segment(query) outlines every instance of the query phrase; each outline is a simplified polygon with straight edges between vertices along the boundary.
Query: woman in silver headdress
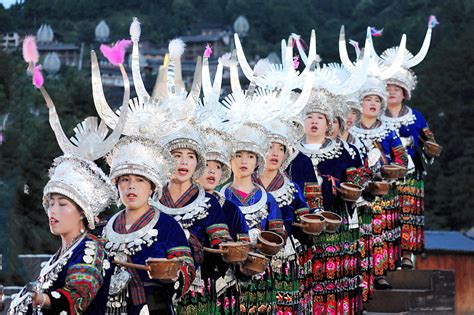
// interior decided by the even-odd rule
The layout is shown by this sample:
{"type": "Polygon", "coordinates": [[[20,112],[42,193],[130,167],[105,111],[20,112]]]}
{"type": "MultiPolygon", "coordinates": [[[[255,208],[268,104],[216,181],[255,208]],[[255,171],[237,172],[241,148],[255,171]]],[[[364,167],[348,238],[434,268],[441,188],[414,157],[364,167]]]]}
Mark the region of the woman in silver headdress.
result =
{"type": "Polygon", "coordinates": [[[172,157],[155,142],[144,138],[129,136],[121,139],[112,151],[109,160],[111,168],[110,177],[117,187],[121,203],[125,206],[124,210],[118,212],[108,221],[102,235],[106,243],[105,247],[117,265],[113,276],[107,304],[107,314],[140,314],[146,310],[151,313],[168,314],[174,314],[172,297],[179,298],[187,292],[194,277],[194,268],[191,253],[184,232],[176,221],[170,216],[153,206],[152,200],[159,198],[162,189],[173,167],[172,157]],[[176,277],[174,284],[162,282],[158,279],[151,279],[146,271],[121,266],[121,262],[145,265],[149,258],[161,258],[182,260],[182,264],[176,277]]]}
{"type": "MultiPolygon", "coordinates": [[[[272,231],[286,239],[286,234],[280,210],[273,196],[266,192],[264,188],[252,182],[252,176],[254,172],[262,173],[264,166],[264,158],[268,145],[266,130],[260,125],[252,123],[245,123],[237,127],[233,133],[232,154],[230,162],[233,175],[233,181],[221,188],[221,192],[226,198],[237,205],[245,216],[249,230],[249,237],[251,242],[255,243],[260,231],[272,231]]],[[[271,270],[268,268],[263,274],[257,276],[244,278],[241,281],[240,312],[244,314],[255,313],[273,313],[276,306],[276,298],[274,294],[274,283],[271,270]]],[[[246,274],[246,270],[242,269],[242,273],[246,274]]]]}
{"type": "Polygon", "coordinates": [[[186,124],[176,132],[162,139],[161,144],[173,155],[175,166],[170,180],[163,188],[162,197],[155,204],[160,210],[172,216],[184,229],[193,254],[194,261],[197,271],[197,276],[191,287],[191,292],[184,296],[178,303],[177,309],[180,314],[193,314],[199,310],[211,313],[217,310],[217,296],[215,288],[215,280],[205,275],[203,276],[200,268],[203,263],[203,247],[217,247],[220,243],[232,240],[226,222],[226,218],[218,201],[214,196],[205,192],[204,188],[194,182],[203,174],[205,167],[205,152],[201,136],[196,127],[190,124],[186,124]]]}
{"type": "MultiPolygon", "coordinates": [[[[401,213],[401,229],[402,268],[409,269],[413,268],[412,254],[418,254],[424,251],[424,182],[423,178],[426,174],[426,167],[439,153],[435,155],[426,149],[430,145],[436,145],[436,141],[424,117],[420,112],[405,104],[411,97],[411,93],[415,89],[417,81],[415,73],[410,69],[420,63],[425,57],[429,47],[432,29],[436,24],[436,18],[432,16],[428,28],[421,50],[415,56],[408,52],[404,55],[403,61],[397,72],[387,79],[388,105],[382,119],[386,124],[388,128],[397,132],[409,155],[409,168],[407,177],[398,185],[401,213]]],[[[395,48],[390,48],[381,55],[382,60],[388,65],[393,63],[395,48]]]]}
{"type": "MultiPolygon", "coordinates": [[[[403,167],[407,167],[408,159],[406,151],[397,135],[386,128],[385,124],[379,119],[386,106],[386,95],[385,86],[382,80],[376,77],[370,77],[361,89],[359,99],[362,105],[362,119],[350,129],[352,135],[360,139],[367,149],[368,166],[371,171],[379,177],[382,166],[390,164],[397,164],[403,167]]],[[[383,197],[376,197],[372,205],[372,222],[373,244],[372,248],[373,262],[373,271],[376,277],[375,282],[375,288],[386,289],[392,287],[385,279],[386,272],[396,270],[399,264],[400,250],[400,232],[398,208],[399,204],[396,186],[392,181],[391,190],[383,197]]]]}
{"type": "MultiPolygon", "coordinates": [[[[224,197],[220,192],[216,190],[217,186],[222,185],[228,181],[231,175],[230,160],[230,136],[225,132],[212,128],[206,128],[202,131],[206,148],[206,168],[203,174],[197,181],[208,193],[213,195],[218,199],[224,213],[231,237],[236,241],[249,241],[248,234],[248,227],[244,216],[237,205],[224,197]]],[[[222,261],[222,259],[214,254],[205,252],[204,255],[204,260],[213,260],[215,264],[207,264],[203,265],[203,273],[212,273],[209,275],[216,279],[216,288],[218,300],[218,312],[225,314],[239,314],[240,296],[238,284],[235,274],[235,265],[230,265],[222,261]]]]}
{"type": "Polygon", "coordinates": [[[302,129],[298,121],[285,121],[281,119],[275,119],[263,124],[267,131],[271,142],[270,149],[267,151],[264,170],[259,177],[254,173],[253,178],[254,182],[261,186],[275,198],[281,211],[288,237],[285,248],[273,258],[272,269],[275,279],[275,287],[277,298],[277,311],[287,314],[296,314],[302,311],[300,307],[300,286],[299,279],[301,267],[298,263],[298,255],[302,254],[300,239],[304,242],[309,238],[299,229],[292,226],[292,222],[299,222],[302,215],[310,212],[302,191],[295,183],[291,182],[284,172],[285,166],[289,164],[295,143],[301,138],[302,129]]]}
{"type": "Polygon", "coordinates": [[[98,126],[96,117],[89,117],[75,128],[75,136],[69,141],[63,132],[53,101],[41,83],[35,86],[40,89],[49,110],[49,121],[64,155],[55,159],[49,173],[50,178],[43,191],[43,206],[48,215],[50,232],[61,237],[61,248],[43,265],[32,294],[25,288],[13,299],[8,314],[24,314],[34,312],[49,314],[104,314],[110,280],[110,265],[101,241],[90,232],[98,221],[98,215],[113,202],[116,190],[106,175],[93,161],[105,155],[117,141],[123,127],[125,114],[121,116],[116,130],[105,140],[108,130],[104,125],[98,126]]]}
{"type": "Polygon", "coordinates": [[[358,271],[355,267],[358,255],[357,248],[358,231],[350,221],[353,214],[353,208],[341,199],[336,189],[342,182],[351,180],[346,172],[355,167],[353,159],[341,141],[331,139],[334,117],[333,109],[339,100],[337,96],[324,89],[314,89],[307,105],[303,111],[305,134],[304,138],[296,146],[297,154],[288,167],[287,172],[292,180],[302,187],[304,195],[309,206],[317,211],[329,211],[334,212],[341,216],[343,221],[340,227],[334,234],[324,233],[314,238],[314,246],[303,259],[303,263],[309,263],[312,267],[312,272],[307,275],[308,280],[304,290],[312,293],[307,295],[310,299],[308,307],[315,313],[325,313],[332,309],[342,312],[345,308],[357,313],[361,308],[359,297],[359,278],[358,271]],[[337,285],[341,281],[349,284],[343,288],[337,285]],[[345,270],[341,273],[337,273],[340,269],[345,270]]]}
{"type": "Polygon", "coordinates": [[[60,248],[43,266],[32,294],[25,288],[12,300],[8,314],[29,314],[38,310],[45,314],[104,314],[107,294],[110,282],[110,264],[106,258],[105,251],[100,241],[88,231],[94,228],[98,214],[106,208],[113,199],[114,188],[100,169],[92,162],[77,157],[63,156],[56,159],[50,172],[50,180],[44,190],[43,205],[48,215],[50,231],[54,235],[60,236],[62,244],[60,248]],[[98,194],[91,194],[92,190],[98,194]]]}

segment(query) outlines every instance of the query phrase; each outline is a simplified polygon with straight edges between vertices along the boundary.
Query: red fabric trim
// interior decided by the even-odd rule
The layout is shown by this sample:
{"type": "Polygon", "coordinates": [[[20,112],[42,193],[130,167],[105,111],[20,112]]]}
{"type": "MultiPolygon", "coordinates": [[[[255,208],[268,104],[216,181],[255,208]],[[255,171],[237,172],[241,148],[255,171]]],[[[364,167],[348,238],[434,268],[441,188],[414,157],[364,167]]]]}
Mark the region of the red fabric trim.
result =
{"type": "Polygon", "coordinates": [[[63,289],[62,289],[55,290],[60,293],[64,296],[65,296],[69,303],[70,309],[69,315],[70,314],[74,314],[73,302],[71,298],[70,293],[63,289]]]}

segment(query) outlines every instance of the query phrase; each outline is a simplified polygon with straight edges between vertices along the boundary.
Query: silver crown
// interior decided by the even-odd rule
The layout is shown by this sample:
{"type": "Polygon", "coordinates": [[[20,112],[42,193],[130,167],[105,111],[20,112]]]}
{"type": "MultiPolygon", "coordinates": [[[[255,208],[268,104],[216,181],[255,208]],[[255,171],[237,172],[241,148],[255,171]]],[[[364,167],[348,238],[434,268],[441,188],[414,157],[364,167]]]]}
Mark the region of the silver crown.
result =
{"type": "Polygon", "coordinates": [[[304,130],[301,126],[296,118],[292,119],[285,120],[278,118],[280,119],[276,119],[262,123],[262,125],[267,131],[269,142],[274,142],[279,143],[283,145],[289,149],[293,146],[302,138],[304,134],[304,130]]]}
{"type": "Polygon", "coordinates": [[[267,152],[270,147],[270,144],[267,137],[268,137],[267,133],[264,127],[258,124],[254,123],[247,122],[239,126],[232,131],[233,140],[232,141],[232,155],[239,151],[248,151],[253,153],[257,155],[257,171],[259,176],[263,172],[265,163],[265,157],[267,152]]]}
{"type": "Polygon", "coordinates": [[[385,85],[384,81],[376,77],[369,77],[359,92],[359,100],[361,104],[365,96],[372,95],[376,95],[380,97],[381,101],[381,107],[380,114],[384,113],[386,108],[387,100],[386,83],[385,85]]]}
{"type": "Polygon", "coordinates": [[[276,119],[263,123],[263,127],[267,130],[268,140],[271,143],[278,143],[285,146],[285,156],[281,168],[282,171],[284,171],[291,161],[289,161],[290,153],[294,152],[297,142],[301,140],[304,135],[304,127],[300,120],[296,117],[293,119],[290,118],[286,120],[280,119],[276,119]]]}
{"type": "Polygon", "coordinates": [[[49,196],[56,193],[61,194],[71,199],[82,209],[87,220],[90,229],[95,229],[95,218],[107,207],[112,203],[117,194],[115,187],[101,169],[97,167],[95,163],[76,156],[65,155],[55,159],[52,167],[49,172],[50,179],[44,188],[43,193],[43,207],[47,213],[49,206],[49,196]]]}
{"type": "Polygon", "coordinates": [[[231,139],[230,135],[222,131],[212,128],[206,128],[202,130],[204,142],[206,149],[206,161],[217,161],[221,163],[223,167],[222,170],[222,176],[219,185],[224,183],[230,178],[231,174],[230,160],[231,156],[231,139]]]}
{"type": "Polygon", "coordinates": [[[307,115],[311,113],[320,113],[325,115],[329,123],[331,126],[334,119],[334,112],[333,108],[335,108],[340,100],[340,97],[337,96],[326,90],[322,89],[313,89],[310,99],[303,111],[303,119],[307,115]]]}
{"type": "MultiPolygon", "coordinates": [[[[416,87],[417,82],[417,78],[415,74],[408,66],[410,63],[410,61],[415,57],[407,50],[404,56],[404,60],[398,70],[392,76],[384,81],[388,84],[393,84],[402,87],[404,91],[404,95],[407,100],[411,99],[411,93],[416,87]]],[[[396,52],[396,48],[390,48],[383,52],[381,57],[386,64],[390,64],[394,62],[394,58],[396,52]]]]}
{"type": "Polygon", "coordinates": [[[197,165],[195,173],[193,174],[193,178],[197,179],[202,176],[205,170],[206,152],[203,144],[203,140],[201,135],[197,127],[189,123],[182,125],[182,127],[176,131],[168,135],[161,139],[160,144],[171,153],[173,150],[182,149],[188,149],[192,150],[196,153],[197,161],[197,165]]]}
{"type": "Polygon", "coordinates": [[[163,187],[170,177],[174,167],[174,160],[170,153],[164,149],[152,140],[138,137],[123,137],[117,144],[107,158],[107,161],[110,166],[110,178],[114,184],[120,176],[129,174],[143,176],[152,182],[155,186],[155,198],[160,198],[163,187]]]}

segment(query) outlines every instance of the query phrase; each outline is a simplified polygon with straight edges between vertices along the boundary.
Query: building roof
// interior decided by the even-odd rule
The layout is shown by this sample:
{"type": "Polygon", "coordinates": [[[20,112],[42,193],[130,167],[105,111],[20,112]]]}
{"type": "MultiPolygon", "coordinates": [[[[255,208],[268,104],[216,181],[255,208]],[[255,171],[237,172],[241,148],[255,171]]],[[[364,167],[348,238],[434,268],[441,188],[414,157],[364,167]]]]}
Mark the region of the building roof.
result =
{"type": "Polygon", "coordinates": [[[51,51],[70,50],[79,50],[79,47],[74,44],[64,43],[57,42],[49,43],[44,44],[39,42],[38,45],[38,50],[43,51],[51,51]]]}
{"type": "Polygon", "coordinates": [[[210,42],[214,42],[222,39],[225,35],[226,34],[211,34],[207,35],[203,35],[185,36],[180,36],[181,39],[186,43],[199,43],[203,42],[207,43],[210,42]]]}
{"type": "Polygon", "coordinates": [[[426,251],[447,252],[457,252],[474,254],[474,240],[470,238],[465,236],[463,233],[455,231],[425,231],[425,247],[426,251]]]}

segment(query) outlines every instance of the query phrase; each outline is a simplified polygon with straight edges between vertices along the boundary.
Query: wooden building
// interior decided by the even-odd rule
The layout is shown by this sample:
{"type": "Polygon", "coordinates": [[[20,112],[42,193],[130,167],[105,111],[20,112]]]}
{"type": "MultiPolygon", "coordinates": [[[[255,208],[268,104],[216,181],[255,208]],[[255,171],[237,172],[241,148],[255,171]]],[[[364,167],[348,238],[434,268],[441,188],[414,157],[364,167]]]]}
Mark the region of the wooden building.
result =
{"type": "Polygon", "coordinates": [[[422,256],[417,256],[415,266],[417,270],[455,270],[455,293],[456,291],[455,304],[456,314],[474,314],[474,240],[460,232],[452,231],[426,231],[426,245],[425,252],[422,256]]]}

